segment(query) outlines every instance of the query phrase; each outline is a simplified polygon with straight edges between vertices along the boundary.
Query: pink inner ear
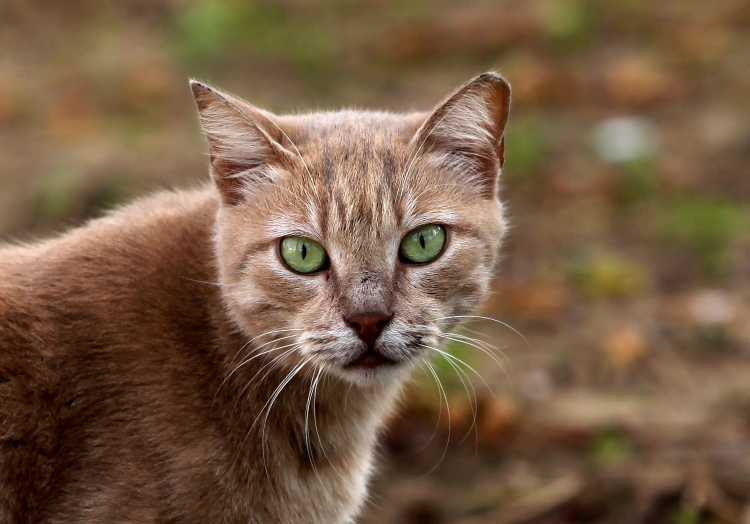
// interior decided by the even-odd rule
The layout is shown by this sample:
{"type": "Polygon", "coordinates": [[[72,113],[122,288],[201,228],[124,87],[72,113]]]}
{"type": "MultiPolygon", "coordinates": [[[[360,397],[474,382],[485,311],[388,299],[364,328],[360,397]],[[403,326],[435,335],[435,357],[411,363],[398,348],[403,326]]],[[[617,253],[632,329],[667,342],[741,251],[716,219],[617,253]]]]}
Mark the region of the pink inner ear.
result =
{"type": "Polygon", "coordinates": [[[282,147],[272,136],[283,135],[279,127],[272,122],[269,115],[232,96],[198,83],[193,83],[192,87],[197,103],[202,124],[209,143],[211,170],[212,177],[226,205],[236,205],[245,199],[249,188],[274,181],[269,166],[288,168],[294,164],[294,156],[282,147]],[[263,127],[269,127],[274,133],[270,136],[263,127]]]}
{"type": "Polygon", "coordinates": [[[460,88],[433,111],[417,134],[415,140],[415,147],[420,147],[424,153],[430,154],[439,168],[454,172],[467,183],[479,187],[484,195],[493,197],[496,193],[497,177],[504,161],[504,144],[503,135],[510,104],[510,87],[500,76],[489,73],[480,76],[460,88]]]}
{"type": "Polygon", "coordinates": [[[498,156],[499,160],[499,163],[501,170],[504,165],[505,145],[505,137],[503,136],[500,141],[496,149],[496,152],[498,156]]]}
{"type": "Polygon", "coordinates": [[[238,205],[246,198],[247,178],[250,172],[256,172],[255,179],[261,178],[262,167],[264,164],[261,160],[254,163],[248,162],[238,162],[211,154],[211,171],[212,177],[221,195],[224,202],[228,205],[238,205]]]}

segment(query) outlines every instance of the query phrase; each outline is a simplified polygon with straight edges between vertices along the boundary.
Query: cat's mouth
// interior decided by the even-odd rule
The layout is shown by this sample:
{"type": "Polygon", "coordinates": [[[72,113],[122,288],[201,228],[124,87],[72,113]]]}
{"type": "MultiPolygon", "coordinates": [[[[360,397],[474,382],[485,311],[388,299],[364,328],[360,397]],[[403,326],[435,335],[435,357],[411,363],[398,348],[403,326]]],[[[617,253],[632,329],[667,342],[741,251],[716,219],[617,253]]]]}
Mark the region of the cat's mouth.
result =
{"type": "Polygon", "coordinates": [[[374,369],[386,366],[391,366],[399,364],[401,362],[390,358],[374,350],[370,350],[344,365],[344,369],[374,369]]]}

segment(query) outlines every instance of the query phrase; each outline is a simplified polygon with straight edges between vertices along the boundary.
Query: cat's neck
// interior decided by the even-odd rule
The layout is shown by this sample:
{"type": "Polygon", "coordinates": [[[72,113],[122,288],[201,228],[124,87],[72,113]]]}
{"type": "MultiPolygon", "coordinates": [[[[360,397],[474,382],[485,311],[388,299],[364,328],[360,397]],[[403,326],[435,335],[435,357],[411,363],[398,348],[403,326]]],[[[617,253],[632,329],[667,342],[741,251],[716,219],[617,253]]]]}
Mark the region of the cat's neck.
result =
{"type": "Polygon", "coordinates": [[[222,381],[218,387],[213,409],[228,445],[232,476],[238,485],[251,487],[255,496],[277,507],[269,514],[286,513],[285,521],[332,522],[341,517],[334,508],[345,508],[345,514],[354,515],[363,502],[373,465],[375,442],[386,417],[394,409],[401,385],[396,381],[366,385],[354,384],[312,366],[286,365],[277,367],[272,356],[258,354],[257,346],[248,348],[246,337],[236,332],[225,335],[226,359],[222,367],[222,381]],[[238,351],[248,359],[236,358],[238,351]],[[289,506],[279,511],[278,503],[289,506]]]}
{"type": "Polygon", "coordinates": [[[401,385],[397,380],[367,385],[350,383],[330,373],[310,365],[289,364],[278,366],[272,356],[260,355],[256,348],[248,348],[241,335],[234,334],[227,337],[229,351],[223,369],[225,378],[219,386],[217,397],[224,411],[221,419],[227,423],[225,430],[238,454],[244,457],[262,457],[266,460],[283,462],[299,470],[309,470],[310,474],[328,470],[345,471],[349,469],[367,467],[362,461],[369,461],[369,455],[379,428],[394,406],[401,385]],[[235,350],[240,350],[245,359],[236,358],[235,350]]]}

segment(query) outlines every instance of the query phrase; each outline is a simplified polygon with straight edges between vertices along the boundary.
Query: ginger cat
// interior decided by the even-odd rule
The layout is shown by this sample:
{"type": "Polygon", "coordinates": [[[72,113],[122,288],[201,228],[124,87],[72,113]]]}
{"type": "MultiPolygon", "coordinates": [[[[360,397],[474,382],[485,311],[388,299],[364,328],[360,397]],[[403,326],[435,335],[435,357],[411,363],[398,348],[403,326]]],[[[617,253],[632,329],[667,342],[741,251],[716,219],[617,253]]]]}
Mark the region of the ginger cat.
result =
{"type": "Polygon", "coordinates": [[[463,85],[430,113],[400,114],[351,110],[278,117],[201,83],[191,84],[209,146],[212,184],[198,190],[167,192],[143,199],[59,237],[33,245],[0,247],[0,523],[353,523],[365,500],[377,433],[411,370],[437,352],[446,333],[477,307],[487,290],[505,226],[497,193],[511,89],[500,76],[488,72],[463,85]]]}

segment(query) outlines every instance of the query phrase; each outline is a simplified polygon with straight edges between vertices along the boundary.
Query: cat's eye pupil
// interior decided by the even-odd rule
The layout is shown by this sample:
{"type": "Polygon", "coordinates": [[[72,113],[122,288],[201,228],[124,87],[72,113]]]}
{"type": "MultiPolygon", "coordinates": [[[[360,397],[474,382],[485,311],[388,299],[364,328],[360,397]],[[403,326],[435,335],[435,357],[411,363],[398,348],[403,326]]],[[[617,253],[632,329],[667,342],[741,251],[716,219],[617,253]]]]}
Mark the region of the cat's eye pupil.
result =
{"type": "Polygon", "coordinates": [[[424,234],[422,233],[420,233],[419,237],[419,241],[422,248],[423,250],[425,247],[425,243],[424,234]]]}
{"type": "Polygon", "coordinates": [[[306,257],[307,255],[307,247],[303,242],[301,250],[302,257],[303,261],[306,257]]]}

